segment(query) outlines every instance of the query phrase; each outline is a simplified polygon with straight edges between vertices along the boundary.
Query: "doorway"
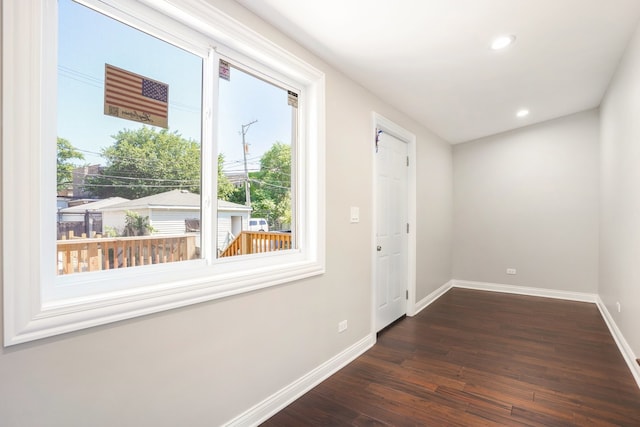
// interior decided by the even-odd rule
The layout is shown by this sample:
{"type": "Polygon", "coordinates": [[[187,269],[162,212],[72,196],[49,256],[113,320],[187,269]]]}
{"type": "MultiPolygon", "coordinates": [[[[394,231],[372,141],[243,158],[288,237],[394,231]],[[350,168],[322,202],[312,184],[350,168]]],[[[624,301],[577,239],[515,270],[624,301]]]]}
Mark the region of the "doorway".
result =
{"type": "Polygon", "coordinates": [[[242,216],[231,216],[231,232],[234,237],[239,235],[243,229],[242,225],[242,216]]]}
{"type": "Polygon", "coordinates": [[[410,194],[414,187],[410,178],[411,153],[416,147],[410,147],[411,141],[415,142],[415,137],[407,137],[407,132],[376,115],[375,119],[377,140],[375,158],[375,209],[376,215],[375,228],[374,293],[374,330],[378,332],[405,314],[414,314],[408,310],[410,293],[413,300],[415,275],[411,273],[410,250],[411,243],[415,246],[415,239],[410,239],[412,234],[410,217],[415,215],[410,206],[410,194]]]}

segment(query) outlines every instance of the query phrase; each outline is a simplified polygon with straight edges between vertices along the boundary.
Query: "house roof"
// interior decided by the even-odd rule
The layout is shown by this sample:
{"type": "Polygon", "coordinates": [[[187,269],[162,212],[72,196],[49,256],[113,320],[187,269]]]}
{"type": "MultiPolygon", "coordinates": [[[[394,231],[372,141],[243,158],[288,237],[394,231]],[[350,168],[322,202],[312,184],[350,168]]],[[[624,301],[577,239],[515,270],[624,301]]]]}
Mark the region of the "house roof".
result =
{"type": "MultiPolygon", "coordinates": [[[[127,210],[144,208],[149,209],[157,208],[195,210],[199,209],[201,195],[192,193],[187,190],[176,189],[166,192],[157,194],[112,205],[105,209],[110,211],[119,210],[127,210]]],[[[218,200],[218,210],[243,210],[250,211],[251,207],[246,206],[222,200],[218,200]]]]}
{"type": "Polygon", "coordinates": [[[60,209],[60,212],[67,213],[83,213],[88,210],[91,211],[97,211],[110,206],[126,202],[130,199],[119,197],[112,197],[110,198],[104,199],[88,203],[78,205],[71,207],[60,209]]]}

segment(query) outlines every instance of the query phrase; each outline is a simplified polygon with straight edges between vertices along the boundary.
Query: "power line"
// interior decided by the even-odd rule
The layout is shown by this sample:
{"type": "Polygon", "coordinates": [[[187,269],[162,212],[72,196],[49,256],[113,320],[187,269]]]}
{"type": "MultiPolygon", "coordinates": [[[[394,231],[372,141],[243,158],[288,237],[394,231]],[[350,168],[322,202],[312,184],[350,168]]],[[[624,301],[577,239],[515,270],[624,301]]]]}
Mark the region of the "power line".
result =
{"type": "Polygon", "coordinates": [[[162,185],[140,184],[134,184],[136,185],[128,184],[88,184],[74,184],[75,186],[82,187],[96,187],[119,188],[136,188],[140,187],[145,188],[175,188],[194,187],[189,185],[162,185]]]}
{"type": "MultiPolygon", "coordinates": [[[[138,157],[127,157],[121,156],[116,159],[134,160],[132,161],[143,161],[147,162],[152,161],[159,161],[159,159],[153,159],[138,157]]],[[[78,151],[89,154],[95,155],[101,157],[106,160],[110,160],[104,157],[102,153],[84,149],[77,148],[74,146],[73,148],[78,151]]],[[[231,160],[223,162],[223,168],[233,165],[242,164],[244,160],[231,160]]],[[[262,156],[257,156],[255,157],[251,157],[247,159],[248,163],[256,160],[260,160],[262,156]]],[[[234,172],[243,172],[243,170],[229,170],[225,169],[225,172],[231,173],[234,172]]],[[[252,172],[259,171],[259,169],[252,169],[248,169],[252,172]]]]}
{"type": "Polygon", "coordinates": [[[97,155],[102,157],[102,153],[100,153],[92,151],[82,149],[74,147],[75,150],[85,153],[97,155]]]}
{"type": "Polygon", "coordinates": [[[136,162],[146,162],[151,163],[158,162],[162,162],[162,160],[158,158],[139,157],[125,156],[117,155],[106,157],[102,154],[87,150],[77,149],[78,151],[91,154],[98,155],[104,159],[109,161],[113,161],[115,160],[119,161],[136,162]]]}
{"type": "MultiPolygon", "coordinates": [[[[87,85],[102,89],[104,86],[104,79],[93,76],[63,65],[58,65],[58,69],[61,75],[65,77],[87,85]]],[[[201,113],[201,108],[192,106],[186,104],[170,100],[169,105],[179,110],[195,113],[201,113]]]]}
{"type": "Polygon", "coordinates": [[[254,179],[251,179],[251,181],[261,185],[288,190],[289,190],[292,188],[283,186],[272,184],[258,180],[254,179]]]}
{"type": "Polygon", "coordinates": [[[199,183],[201,180],[191,180],[169,179],[158,178],[136,177],[131,177],[114,175],[92,174],[81,174],[81,176],[91,177],[108,178],[112,178],[126,180],[138,180],[157,181],[161,182],[166,181],[170,182],[187,183],[199,183]]]}

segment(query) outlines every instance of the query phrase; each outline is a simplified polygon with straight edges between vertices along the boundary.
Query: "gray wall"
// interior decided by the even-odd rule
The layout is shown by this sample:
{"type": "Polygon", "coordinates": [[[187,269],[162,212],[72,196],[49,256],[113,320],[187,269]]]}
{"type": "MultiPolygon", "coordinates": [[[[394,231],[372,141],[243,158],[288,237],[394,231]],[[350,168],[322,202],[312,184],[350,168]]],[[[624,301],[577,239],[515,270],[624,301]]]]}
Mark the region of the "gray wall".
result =
{"type": "Polygon", "coordinates": [[[599,294],[635,354],[640,358],[640,31],[636,31],[606,95],[601,108],[601,193],[600,284],[599,294]],[[621,313],[617,311],[616,302],[621,302],[621,313]]]}
{"type": "Polygon", "coordinates": [[[597,293],[598,273],[598,149],[599,127],[597,111],[589,111],[454,146],[453,154],[454,176],[454,228],[453,274],[455,279],[593,293],[597,293]],[[517,268],[517,275],[506,275],[506,268],[517,268]]]}
{"type": "Polygon", "coordinates": [[[422,144],[418,138],[417,149],[418,153],[417,176],[417,222],[416,226],[417,234],[416,275],[417,284],[416,295],[417,303],[435,290],[452,279],[452,269],[443,269],[442,266],[452,264],[452,222],[453,216],[450,208],[453,202],[452,188],[453,190],[451,146],[439,144],[422,144]]]}
{"type": "Polygon", "coordinates": [[[327,271],[325,275],[260,291],[58,336],[0,350],[0,426],[213,426],[221,424],[240,414],[371,333],[372,286],[371,282],[373,183],[372,109],[416,134],[419,171],[418,240],[418,263],[427,259],[419,268],[417,296],[425,296],[451,278],[451,149],[449,145],[304,50],[235,3],[227,0],[215,0],[215,4],[234,17],[325,72],[327,85],[326,100],[327,171],[326,188],[327,271]],[[361,223],[349,224],[349,206],[360,206],[361,223]],[[348,319],[349,328],[343,333],[337,334],[337,323],[348,319]]]}

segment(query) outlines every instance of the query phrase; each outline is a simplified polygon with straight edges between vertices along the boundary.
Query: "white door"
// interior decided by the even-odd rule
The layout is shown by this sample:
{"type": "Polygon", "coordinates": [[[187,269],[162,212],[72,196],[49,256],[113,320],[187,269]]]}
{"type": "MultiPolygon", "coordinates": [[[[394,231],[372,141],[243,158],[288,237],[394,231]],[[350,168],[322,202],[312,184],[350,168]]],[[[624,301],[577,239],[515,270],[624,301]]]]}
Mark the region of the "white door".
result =
{"type": "Polygon", "coordinates": [[[241,233],[242,229],[242,216],[231,216],[231,232],[233,236],[237,236],[241,233]]]}
{"type": "Polygon", "coordinates": [[[408,288],[407,262],[408,258],[408,223],[407,219],[408,205],[408,148],[406,143],[386,133],[381,133],[376,156],[377,216],[376,245],[376,299],[375,303],[376,311],[376,331],[379,331],[406,313],[407,303],[406,293],[408,288]]]}

